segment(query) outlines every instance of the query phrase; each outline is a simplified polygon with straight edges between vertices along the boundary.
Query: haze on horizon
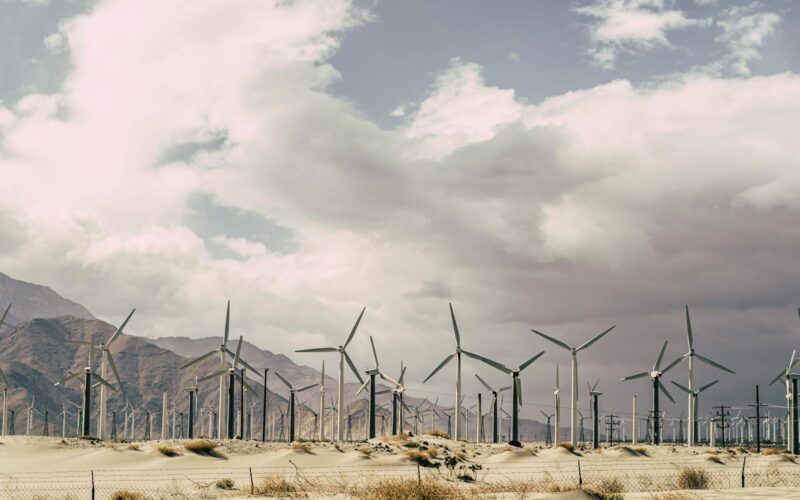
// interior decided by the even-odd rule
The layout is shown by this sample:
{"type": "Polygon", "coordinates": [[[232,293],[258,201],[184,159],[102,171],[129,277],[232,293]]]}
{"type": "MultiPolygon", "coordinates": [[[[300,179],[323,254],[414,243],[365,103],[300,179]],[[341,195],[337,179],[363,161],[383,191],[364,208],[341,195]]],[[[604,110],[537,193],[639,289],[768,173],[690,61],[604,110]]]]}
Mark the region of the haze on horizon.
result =
{"type": "MultiPolygon", "coordinates": [[[[419,383],[454,346],[447,303],[453,302],[465,348],[515,366],[543,348],[548,352],[525,373],[525,418],[551,403],[556,361],[567,374],[568,354],[529,333],[532,327],[575,345],[615,324],[617,328],[581,358],[581,387],[600,376],[605,408],[629,409],[632,393],[649,406],[648,384],[618,378],[650,368],[664,340],[669,340],[668,361],[686,352],[684,304],[690,304],[697,350],[737,371],[736,377],[699,366],[697,384],[721,380],[701,401],[701,415],[713,403],[751,403],[755,383],[768,384],[799,344],[800,272],[794,262],[800,243],[800,148],[796,139],[800,109],[799,1],[579,0],[569,2],[376,0],[216,1],[136,0],[5,0],[0,6],[7,28],[0,33],[0,270],[15,278],[50,286],[112,324],[137,307],[129,334],[201,337],[221,334],[226,300],[232,301],[232,331],[265,348],[317,368],[319,356],[293,354],[294,349],[339,344],[364,305],[368,309],[351,352],[360,368],[371,363],[367,335],[373,335],[385,365],[409,364],[409,393],[452,393],[453,370],[447,369],[423,387],[419,383]]],[[[468,395],[478,390],[473,371],[496,383],[506,377],[469,361],[464,369],[468,395]]],[[[778,383],[765,392],[770,403],[783,404],[783,389],[778,383]]],[[[674,390],[677,403],[665,409],[677,415],[687,401],[674,390]]],[[[664,378],[686,383],[683,365],[664,378]]]]}

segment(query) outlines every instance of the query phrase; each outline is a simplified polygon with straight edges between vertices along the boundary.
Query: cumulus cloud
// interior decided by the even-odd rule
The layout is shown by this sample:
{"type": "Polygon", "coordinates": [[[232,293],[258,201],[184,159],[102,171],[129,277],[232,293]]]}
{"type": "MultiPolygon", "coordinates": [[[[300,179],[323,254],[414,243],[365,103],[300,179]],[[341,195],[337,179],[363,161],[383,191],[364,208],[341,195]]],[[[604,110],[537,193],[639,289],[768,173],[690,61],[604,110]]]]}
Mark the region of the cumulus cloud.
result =
{"type": "MultiPolygon", "coordinates": [[[[492,357],[513,362],[524,348],[549,350],[536,369],[546,373],[569,356],[548,349],[527,332],[533,326],[575,343],[616,323],[620,326],[581,364],[584,376],[612,378],[642,369],[634,360],[653,357],[663,338],[683,345],[683,303],[695,304],[698,345],[744,374],[724,380],[715,391],[730,400],[740,396],[740,383],[772,376],[762,362],[790,346],[800,279],[794,263],[800,238],[795,197],[799,159],[794,131],[800,105],[800,77],[793,74],[727,79],[695,74],[641,87],[622,79],[528,103],[513,90],[492,86],[479,65],[458,58],[442,69],[416,103],[405,104],[397,129],[383,129],[329,90],[340,74],[328,62],[343,32],[370,18],[346,0],[306,1],[274,4],[253,0],[195,2],[189,13],[181,2],[108,0],[62,25],[72,69],[58,95],[37,94],[0,106],[0,267],[13,276],[52,286],[106,319],[117,320],[132,306],[139,308],[131,333],[208,336],[221,332],[225,299],[232,299],[234,330],[279,353],[342,337],[363,305],[368,307],[362,328],[403,358],[420,379],[452,342],[446,303],[452,299],[465,342],[492,357]],[[199,210],[221,215],[216,224],[197,225],[199,210]],[[292,242],[275,250],[261,230],[292,242]],[[752,337],[763,339],[763,359],[754,360],[752,337]],[[260,230],[251,233],[224,222],[240,219],[260,230]],[[214,255],[208,243],[224,246],[232,255],[214,255]]],[[[668,3],[624,2],[626,8],[668,13],[668,3]]],[[[550,401],[542,385],[526,384],[527,401],[550,401]]],[[[610,404],[628,403],[629,389],[606,393],[610,404]]],[[[368,343],[354,342],[355,357],[368,360],[368,343]]],[[[446,380],[424,390],[451,390],[446,380]]]]}
{"type": "Polygon", "coordinates": [[[658,48],[672,48],[668,35],[670,31],[707,25],[709,20],[689,18],[682,10],[672,7],[670,0],[594,0],[591,4],[574,8],[575,12],[597,19],[589,28],[591,45],[588,52],[594,64],[601,68],[609,70],[614,68],[620,54],[645,52],[658,48]]]}
{"type": "Polygon", "coordinates": [[[728,65],[732,72],[741,75],[750,75],[749,63],[761,59],[760,49],[775,33],[781,19],[777,13],[761,11],[762,4],[756,2],[745,6],[734,6],[724,10],[717,22],[723,32],[715,39],[726,46],[729,52],[724,62],[728,65]]]}

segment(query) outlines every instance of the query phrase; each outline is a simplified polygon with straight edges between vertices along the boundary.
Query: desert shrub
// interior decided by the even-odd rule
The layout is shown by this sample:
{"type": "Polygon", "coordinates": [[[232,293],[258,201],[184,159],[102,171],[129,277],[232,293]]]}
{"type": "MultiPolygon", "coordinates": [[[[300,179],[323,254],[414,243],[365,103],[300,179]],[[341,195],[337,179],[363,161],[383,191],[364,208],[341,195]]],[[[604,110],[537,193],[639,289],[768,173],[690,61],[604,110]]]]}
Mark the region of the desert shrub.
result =
{"type": "Polygon", "coordinates": [[[724,463],[722,459],[717,455],[710,455],[706,457],[706,460],[715,463],[719,464],[723,464],[724,463]]]}
{"type": "Polygon", "coordinates": [[[614,477],[601,480],[596,486],[588,487],[584,488],[584,491],[588,493],[596,496],[604,500],[621,500],[624,498],[625,488],[624,484],[619,478],[614,477]]]}
{"type": "Polygon", "coordinates": [[[163,455],[169,457],[174,457],[180,455],[180,453],[178,449],[172,446],[166,444],[162,444],[157,446],[156,450],[163,455]]]}
{"type": "Polygon", "coordinates": [[[691,467],[684,467],[679,472],[677,478],[677,484],[679,489],[696,490],[707,489],[710,482],[710,474],[706,471],[704,469],[691,467]]]}
{"type": "Polygon", "coordinates": [[[270,497],[281,497],[304,496],[302,489],[296,484],[288,481],[283,477],[279,475],[271,475],[266,477],[254,487],[253,493],[257,496],[270,497]]]}
{"type": "Polygon", "coordinates": [[[438,449],[434,447],[427,448],[426,453],[431,457],[429,458],[433,459],[437,458],[438,454],[438,449]]]}
{"type": "Polygon", "coordinates": [[[415,479],[388,478],[369,485],[354,489],[351,493],[353,497],[364,500],[467,500],[467,496],[459,487],[447,482],[430,478],[419,481],[415,479]]]}
{"type": "Polygon", "coordinates": [[[148,497],[141,493],[128,490],[118,490],[113,492],[109,498],[109,500],[147,500],[148,497]]]}
{"type": "Polygon", "coordinates": [[[409,441],[403,444],[403,446],[407,448],[417,448],[421,445],[415,441],[409,441]]]}
{"type": "Polygon", "coordinates": [[[431,461],[431,457],[428,452],[421,451],[417,450],[409,450],[404,452],[404,456],[411,461],[425,467],[429,467],[433,465],[431,461]]]}
{"type": "Polygon", "coordinates": [[[562,441],[562,442],[557,443],[556,448],[563,448],[570,452],[571,453],[578,456],[582,456],[581,455],[570,442],[562,441]]]}
{"type": "Polygon", "coordinates": [[[311,452],[310,446],[306,442],[300,441],[296,441],[291,444],[291,449],[297,452],[310,454],[311,452]]]}
{"type": "Polygon", "coordinates": [[[367,457],[370,457],[373,452],[376,451],[372,448],[368,447],[360,447],[355,450],[367,457]]]}
{"type": "Polygon", "coordinates": [[[776,455],[780,455],[785,453],[787,451],[781,448],[774,447],[772,448],[767,448],[762,451],[762,454],[766,456],[776,455]]]}
{"type": "Polygon", "coordinates": [[[138,443],[130,443],[127,448],[130,450],[135,451],[141,451],[141,445],[138,443]]]}
{"type": "Polygon", "coordinates": [[[215,484],[216,488],[223,490],[230,490],[234,489],[235,485],[233,480],[229,478],[223,478],[225,479],[221,479],[217,480],[215,484]]]}
{"type": "Polygon", "coordinates": [[[665,492],[653,494],[647,497],[647,500],[696,500],[700,498],[696,495],[684,492],[665,492]]]}
{"type": "Polygon", "coordinates": [[[434,437],[447,438],[448,436],[447,432],[441,429],[432,429],[429,434],[434,437]]]}

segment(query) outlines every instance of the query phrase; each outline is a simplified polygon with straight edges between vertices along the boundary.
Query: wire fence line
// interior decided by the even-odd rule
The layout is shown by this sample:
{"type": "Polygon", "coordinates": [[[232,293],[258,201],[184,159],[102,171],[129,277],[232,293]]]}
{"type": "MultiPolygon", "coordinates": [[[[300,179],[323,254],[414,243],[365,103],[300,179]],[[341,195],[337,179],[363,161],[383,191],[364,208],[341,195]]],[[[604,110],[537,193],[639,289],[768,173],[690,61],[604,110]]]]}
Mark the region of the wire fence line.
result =
{"type": "Polygon", "coordinates": [[[713,463],[701,457],[651,458],[620,459],[611,461],[586,458],[563,460],[505,463],[484,463],[478,468],[421,467],[413,464],[363,465],[324,467],[298,467],[294,465],[267,467],[228,467],[173,469],[109,469],[85,471],[62,471],[42,473],[0,473],[0,497],[12,499],[159,499],[201,499],[222,498],[264,493],[266,488],[273,493],[285,492],[346,493],[354,488],[389,479],[449,481],[475,493],[507,491],[557,491],[579,488],[608,488],[610,484],[620,492],[653,492],[683,489],[733,489],[747,487],[800,487],[800,465],[793,462],[793,457],[779,457],[743,456],[721,458],[722,463],[713,463]]]}

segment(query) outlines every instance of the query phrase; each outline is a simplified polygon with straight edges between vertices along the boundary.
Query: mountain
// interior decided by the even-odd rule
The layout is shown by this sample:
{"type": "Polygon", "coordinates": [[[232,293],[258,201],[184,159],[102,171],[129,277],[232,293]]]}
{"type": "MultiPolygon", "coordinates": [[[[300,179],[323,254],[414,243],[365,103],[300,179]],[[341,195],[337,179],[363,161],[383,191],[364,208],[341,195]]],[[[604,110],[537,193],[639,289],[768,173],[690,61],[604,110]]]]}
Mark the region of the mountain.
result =
{"type": "Polygon", "coordinates": [[[4,311],[8,304],[13,304],[5,321],[5,326],[14,325],[37,318],[51,318],[63,316],[72,316],[85,319],[94,319],[93,315],[83,306],[61,296],[50,288],[14,279],[0,272],[0,314],[4,311]]]}

